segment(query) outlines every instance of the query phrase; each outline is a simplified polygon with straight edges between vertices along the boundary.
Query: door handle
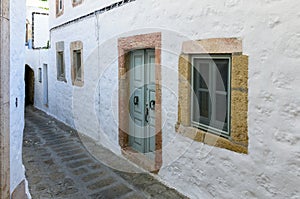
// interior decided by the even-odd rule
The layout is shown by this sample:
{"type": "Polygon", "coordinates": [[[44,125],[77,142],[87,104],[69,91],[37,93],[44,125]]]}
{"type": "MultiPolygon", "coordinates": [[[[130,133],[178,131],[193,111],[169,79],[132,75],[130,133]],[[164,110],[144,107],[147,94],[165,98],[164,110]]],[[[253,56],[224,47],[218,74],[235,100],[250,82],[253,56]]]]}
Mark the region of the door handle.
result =
{"type": "Polygon", "coordinates": [[[149,123],[148,119],[149,113],[149,109],[147,104],[146,107],[145,116],[145,120],[148,124],[149,123]]]}
{"type": "Polygon", "coordinates": [[[151,100],[150,103],[150,108],[151,110],[155,110],[155,100],[151,100]]]}
{"type": "Polygon", "coordinates": [[[135,96],[134,99],[134,105],[138,105],[139,104],[139,100],[138,96],[135,96]]]}

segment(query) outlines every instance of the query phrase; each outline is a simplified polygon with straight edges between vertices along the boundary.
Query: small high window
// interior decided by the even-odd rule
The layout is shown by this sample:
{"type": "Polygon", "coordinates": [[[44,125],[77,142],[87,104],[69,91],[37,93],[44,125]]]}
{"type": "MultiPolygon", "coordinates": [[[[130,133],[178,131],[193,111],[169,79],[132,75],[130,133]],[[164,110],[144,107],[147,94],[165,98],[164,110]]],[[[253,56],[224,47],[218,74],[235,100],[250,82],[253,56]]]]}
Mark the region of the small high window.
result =
{"type": "Polygon", "coordinates": [[[66,83],[65,73],[65,69],[64,52],[64,42],[62,41],[56,43],[56,59],[57,75],[57,80],[61,81],[65,81],[66,83]]]}
{"type": "Polygon", "coordinates": [[[64,52],[62,51],[58,51],[60,52],[57,52],[57,78],[60,81],[65,81],[65,73],[64,58],[64,52]]]}
{"type": "Polygon", "coordinates": [[[63,9],[62,0],[59,0],[59,11],[61,11],[63,9]]]}
{"type": "Polygon", "coordinates": [[[42,69],[40,67],[38,70],[38,79],[41,84],[42,82],[42,69]]]}
{"type": "Polygon", "coordinates": [[[75,78],[77,81],[81,81],[81,77],[82,79],[81,74],[81,50],[75,50],[73,54],[74,58],[73,56],[74,61],[75,71],[75,78]]]}
{"type": "Polygon", "coordinates": [[[71,72],[72,78],[72,84],[78,86],[83,86],[84,79],[84,75],[83,60],[83,45],[81,41],[74,41],[76,42],[71,42],[70,46],[71,56],[71,64],[72,68],[71,72]]]}
{"type": "Polygon", "coordinates": [[[56,0],[56,17],[58,17],[62,15],[64,11],[64,4],[63,0],[56,0]]]}

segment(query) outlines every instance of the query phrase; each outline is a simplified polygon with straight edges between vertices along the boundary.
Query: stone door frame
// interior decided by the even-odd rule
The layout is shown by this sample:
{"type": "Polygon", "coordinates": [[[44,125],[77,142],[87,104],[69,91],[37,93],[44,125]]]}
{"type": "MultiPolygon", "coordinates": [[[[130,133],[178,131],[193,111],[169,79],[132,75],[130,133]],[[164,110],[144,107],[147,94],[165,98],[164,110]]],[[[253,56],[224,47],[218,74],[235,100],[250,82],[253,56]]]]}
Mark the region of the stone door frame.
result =
{"type": "Polygon", "coordinates": [[[0,3],[1,22],[0,25],[0,114],[0,175],[0,198],[6,199],[10,198],[10,138],[10,78],[10,11],[9,13],[10,5],[10,0],[1,0],[0,3]]]}
{"type": "Polygon", "coordinates": [[[119,38],[118,43],[118,64],[119,76],[118,74],[119,85],[119,144],[122,150],[123,155],[143,168],[152,172],[158,172],[161,167],[162,163],[162,119],[161,115],[162,111],[161,102],[161,40],[161,33],[160,32],[154,33],[119,38]],[[154,49],[155,53],[155,64],[156,86],[156,117],[155,124],[156,122],[155,149],[155,158],[154,162],[149,160],[142,154],[136,152],[132,150],[129,146],[128,140],[129,136],[129,107],[130,83],[128,71],[130,67],[130,51],[136,50],[138,49],[154,49]]]}

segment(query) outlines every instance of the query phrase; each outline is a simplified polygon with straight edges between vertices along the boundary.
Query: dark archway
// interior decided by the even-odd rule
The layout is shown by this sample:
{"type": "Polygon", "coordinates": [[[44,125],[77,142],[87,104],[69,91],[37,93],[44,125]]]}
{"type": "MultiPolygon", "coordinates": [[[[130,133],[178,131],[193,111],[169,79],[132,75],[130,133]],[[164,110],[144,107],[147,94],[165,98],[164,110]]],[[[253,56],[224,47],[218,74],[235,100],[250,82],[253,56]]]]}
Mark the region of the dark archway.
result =
{"type": "Polygon", "coordinates": [[[33,105],[34,103],[34,71],[29,67],[31,66],[25,65],[25,97],[25,106],[29,105],[33,105]]]}

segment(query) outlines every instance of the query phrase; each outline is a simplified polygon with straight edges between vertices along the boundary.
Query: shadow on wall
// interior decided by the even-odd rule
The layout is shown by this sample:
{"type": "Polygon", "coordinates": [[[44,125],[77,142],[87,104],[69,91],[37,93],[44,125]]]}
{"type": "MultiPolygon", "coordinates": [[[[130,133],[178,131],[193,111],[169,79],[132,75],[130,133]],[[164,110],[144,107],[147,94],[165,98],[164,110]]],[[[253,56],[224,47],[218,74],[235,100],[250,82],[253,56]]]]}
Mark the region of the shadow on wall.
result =
{"type": "Polygon", "coordinates": [[[29,65],[25,65],[25,79],[24,77],[25,83],[25,106],[32,105],[34,104],[34,72],[29,65]]]}

